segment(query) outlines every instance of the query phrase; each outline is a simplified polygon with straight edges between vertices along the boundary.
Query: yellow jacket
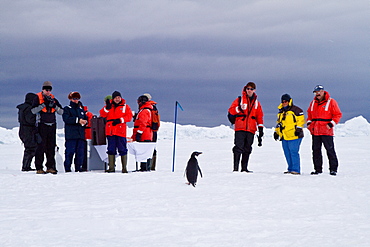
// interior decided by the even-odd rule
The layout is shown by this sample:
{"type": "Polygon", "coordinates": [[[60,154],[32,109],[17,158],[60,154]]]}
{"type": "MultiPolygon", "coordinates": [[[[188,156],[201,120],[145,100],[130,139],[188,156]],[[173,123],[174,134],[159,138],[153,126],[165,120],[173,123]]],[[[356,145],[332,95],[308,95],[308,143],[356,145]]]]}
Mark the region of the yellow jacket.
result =
{"type": "Polygon", "coordinates": [[[298,106],[293,105],[293,101],[294,100],[290,99],[287,109],[284,109],[282,104],[278,105],[279,112],[277,115],[277,124],[275,130],[275,131],[279,136],[281,141],[282,140],[294,140],[299,138],[303,138],[303,128],[305,121],[304,113],[301,108],[297,107],[298,106]],[[299,137],[297,134],[297,128],[302,128],[302,131],[299,132],[299,137]]]}

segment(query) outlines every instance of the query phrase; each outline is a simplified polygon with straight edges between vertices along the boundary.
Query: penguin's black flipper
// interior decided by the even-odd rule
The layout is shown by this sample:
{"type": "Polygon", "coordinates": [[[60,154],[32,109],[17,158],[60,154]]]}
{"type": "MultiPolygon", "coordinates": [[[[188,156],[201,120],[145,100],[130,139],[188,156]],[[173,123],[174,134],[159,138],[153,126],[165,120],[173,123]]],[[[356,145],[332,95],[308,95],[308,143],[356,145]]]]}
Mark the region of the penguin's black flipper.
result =
{"type": "Polygon", "coordinates": [[[202,174],[202,172],[198,164],[198,169],[201,176],[202,177],[203,177],[202,174]]]}

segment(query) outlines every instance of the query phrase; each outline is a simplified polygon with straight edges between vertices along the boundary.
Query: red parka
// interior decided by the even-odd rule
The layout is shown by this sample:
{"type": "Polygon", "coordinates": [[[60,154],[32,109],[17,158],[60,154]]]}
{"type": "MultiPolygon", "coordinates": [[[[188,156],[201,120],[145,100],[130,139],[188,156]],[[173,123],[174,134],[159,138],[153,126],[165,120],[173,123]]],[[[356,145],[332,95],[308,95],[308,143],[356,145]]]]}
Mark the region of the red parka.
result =
{"type": "Polygon", "coordinates": [[[92,139],[91,126],[91,120],[93,116],[93,114],[92,113],[88,111],[88,107],[86,106],[84,106],[84,111],[86,112],[87,120],[87,125],[85,127],[85,138],[86,140],[90,140],[92,139]]]}
{"type": "Polygon", "coordinates": [[[107,110],[105,106],[100,110],[100,115],[101,117],[105,117],[107,121],[106,126],[106,134],[107,136],[111,136],[115,135],[117,136],[126,137],[126,133],[127,127],[126,123],[131,121],[132,119],[132,112],[129,106],[123,98],[119,104],[115,104],[112,99],[111,101],[110,99],[112,105],[111,109],[107,110]],[[120,123],[114,126],[112,120],[114,120],[115,119],[120,119],[120,123]]]}
{"type": "Polygon", "coordinates": [[[312,135],[325,135],[334,136],[334,127],[329,128],[328,124],[330,123],[334,126],[339,123],[342,116],[340,109],[336,101],[330,97],[329,93],[325,91],[323,100],[320,103],[315,96],[314,100],[311,103],[307,111],[308,115],[307,122],[308,128],[312,135]]]}
{"type": "Polygon", "coordinates": [[[263,111],[261,105],[257,99],[257,95],[254,93],[250,99],[245,91],[246,85],[243,89],[241,99],[238,98],[234,100],[229,109],[229,113],[237,116],[235,121],[234,130],[237,131],[246,131],[250,132],[254,134],[257,130],[257,127],[263,127],[263,111]]]}
{"type": "Polygon", "coordinates": [[[148,101],[141,106],[134,122],[134,126],[132,138],[134,140],[136,140],[136,134],[138,133],[142,134],[141,137],[140,141],[142,142],[147,141],[152,141],[153,137],[153,132],[151,128],[152,122],[152,114],[151,110],[154,109],[152,105],[153,101],[148,101]]]}

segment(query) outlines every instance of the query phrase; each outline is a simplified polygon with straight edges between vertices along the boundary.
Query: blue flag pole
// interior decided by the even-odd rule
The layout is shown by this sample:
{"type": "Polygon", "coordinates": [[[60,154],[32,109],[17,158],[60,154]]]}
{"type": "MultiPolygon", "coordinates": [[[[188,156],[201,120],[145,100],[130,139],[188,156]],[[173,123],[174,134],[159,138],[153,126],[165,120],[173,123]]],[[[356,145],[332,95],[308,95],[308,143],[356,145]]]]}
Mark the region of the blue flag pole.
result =
{"type": "Polygon", "coordinates": [[[178,106],[183,112],[183,109],[178,101],[176,101],[175,107],[175,111],[174,128],[174,136],[173,153],[173,157],[172,172],[174,172],[175,160],[176,143],[177,127],[176,129],[177,125],[177,118],[178,106]]]}

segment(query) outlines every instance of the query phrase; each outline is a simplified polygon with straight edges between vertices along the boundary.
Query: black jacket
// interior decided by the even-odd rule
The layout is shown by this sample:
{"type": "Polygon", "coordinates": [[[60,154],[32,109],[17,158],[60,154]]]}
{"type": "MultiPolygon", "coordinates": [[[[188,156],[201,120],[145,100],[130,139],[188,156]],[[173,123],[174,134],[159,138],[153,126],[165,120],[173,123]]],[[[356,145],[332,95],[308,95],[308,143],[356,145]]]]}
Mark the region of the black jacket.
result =
{"type": "Polygon", "coordinates": [[[69,106],[64,106],[64,111],[62,116],[65,124],[65,138],[66,140],[71,139],[85,139],[85,127],[80,124],[79,121],[81,119],[87,120],[87,117],[85,112],[81,103],[77,104],[71,101],[69,106]]]}
{"type": "Polygon", "coordinates": [[[32,103],[35,98],[37,98],[36,94],[32,93],[28,93],[25,97],[25,102],[21,104],[20,104],[15,108],[18,108],[18,120],[20,124],[19,132],[19,136],[25,146],[33,146],[37,145],[35,136],[37,132],[36,121],[36,115],[31,112],[32,107],[32,103]]]}

